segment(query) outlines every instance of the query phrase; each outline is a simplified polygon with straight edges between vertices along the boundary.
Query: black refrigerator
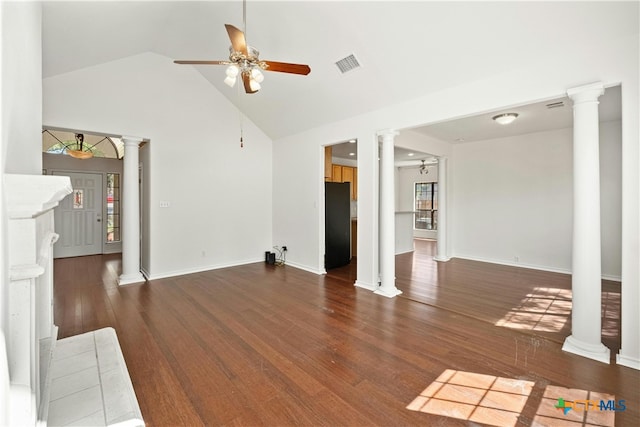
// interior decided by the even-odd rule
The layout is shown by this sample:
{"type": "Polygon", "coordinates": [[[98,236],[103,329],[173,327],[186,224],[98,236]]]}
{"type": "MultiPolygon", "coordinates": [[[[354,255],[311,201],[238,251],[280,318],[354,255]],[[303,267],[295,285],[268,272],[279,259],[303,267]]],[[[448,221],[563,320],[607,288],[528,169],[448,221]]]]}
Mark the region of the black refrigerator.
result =
{"type": "Polygon", "coordinates": [[[350,213],[350,183],[339,183],[325,182],[325,269],[327,270],[343,266],[349,264],[350,260],[350,228],[351,224],[350,213]]]}

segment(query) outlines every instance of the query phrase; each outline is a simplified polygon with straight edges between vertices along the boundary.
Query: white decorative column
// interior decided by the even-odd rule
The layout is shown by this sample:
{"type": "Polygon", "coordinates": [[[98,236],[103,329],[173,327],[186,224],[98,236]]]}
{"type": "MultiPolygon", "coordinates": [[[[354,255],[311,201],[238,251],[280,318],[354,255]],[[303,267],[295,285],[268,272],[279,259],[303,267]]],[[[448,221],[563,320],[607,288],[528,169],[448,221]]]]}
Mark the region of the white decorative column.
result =
{"type": "Polygon", "coordinates": [[[399,133],[393,130],[378,131],[378,135],[381,139],[380,172],[380,202],[379,206],[380,228],[379,248],[380,260],[380,271],[381,283],[375,293],[381,295],[391,298],[403,293],[395,287],[395,201],[394,146],[394,137],[399,133]]]}
{"type": "Polygon", "coordinates": [[[601,82],[571,89],[566,92],[573,102],[574,131],[573,142],[573,231],[572,256],[572,334],[564,341],[563,350],[605,363],[610,363],[610,350],[601,343],[601,271],[600,202],[599,145],[599,128],[598,97],[604,93],[604,88],[601,82]]]}
{"type": "Polygon", "coordinates": [[[119,284],[122,285],[145,282],[145,280],[140,271],[140,235],[139,180],[139,145],[143,139],[136,137],[122,136],[125,149],[124,153],[122,199],[122,273],[119,279],[119,284]]]}
{"type": "Polygon", "coordinates": [[[437,253],[433,260],[444,262],[449,261],[447,241],[447,174],[448,160],[445,156],[438,159],[438,195],[437,218],[437,253]]]}

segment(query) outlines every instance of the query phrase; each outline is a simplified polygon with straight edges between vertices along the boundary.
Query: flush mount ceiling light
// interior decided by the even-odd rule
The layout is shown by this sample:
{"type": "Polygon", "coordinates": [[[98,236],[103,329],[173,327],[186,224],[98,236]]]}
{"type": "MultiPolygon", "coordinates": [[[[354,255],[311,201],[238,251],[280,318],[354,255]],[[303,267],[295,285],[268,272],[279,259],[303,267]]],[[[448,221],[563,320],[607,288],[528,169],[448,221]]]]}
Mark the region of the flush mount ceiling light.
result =
{"type": "Polygon", "coordinates": [[[518,113],[503,113],[505,114],[500,114],[493,117],[492,118],[493,120],[502,125],[506,125],[512,123],[518,117],[518,113]]]}

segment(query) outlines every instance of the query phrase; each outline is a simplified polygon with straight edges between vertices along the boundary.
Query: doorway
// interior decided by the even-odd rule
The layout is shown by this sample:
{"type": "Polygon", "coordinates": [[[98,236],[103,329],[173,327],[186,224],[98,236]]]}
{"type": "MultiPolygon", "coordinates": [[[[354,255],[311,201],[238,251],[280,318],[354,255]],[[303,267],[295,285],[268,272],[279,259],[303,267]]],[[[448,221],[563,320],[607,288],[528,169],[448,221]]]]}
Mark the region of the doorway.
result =
{"type": "Polygon", "coordinates": [[[357,139],[352,139],[324,147],[324,216],[324,270],[331,270],[353,264],[354,271],[357,252],[357,195],[358,191],[357,182],[358,169],[357,150],[357,139]]]}
{"type": "Polygon", "coordinates": [[[95,173],[65,172],[54,171],[54,175],[69,176],[74,191],[63,199],[58,206],[54,209],[55,229],[59,231],[60,239],[54,247],[54,258],[60,258],[101,254],[103,250],[103,185],[102,181],[103,175],[95,173]]]}

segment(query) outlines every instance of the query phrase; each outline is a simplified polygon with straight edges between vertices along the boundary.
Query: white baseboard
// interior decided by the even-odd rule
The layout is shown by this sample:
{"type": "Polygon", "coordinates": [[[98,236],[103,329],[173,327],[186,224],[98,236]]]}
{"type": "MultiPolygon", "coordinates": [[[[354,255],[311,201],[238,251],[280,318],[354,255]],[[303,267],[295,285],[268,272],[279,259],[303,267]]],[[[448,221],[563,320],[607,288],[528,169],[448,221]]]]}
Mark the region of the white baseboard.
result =
{"type": "Polygon", "coordinates": [[[621,354],[617,354],[616,357],[616,362],[617,364],[638,370],[640,370],[640,360],[639,358],[629,357],[621,354]]]}
{"type": "Polygon", "coordinates": [[[379,284],[375,283],[376,284],[370,283],[368,283],[358,280],[354,283],[355,288],[356,287],[372,291],[374,291],[379,288],[379,284]]]}
{"type": "Polygon", "coordinates": [[[252,259],[221,264],[211,265],[193,268],[189,269],[177,270],[152,274],[145,272],[145,276],[149,280],[154,280],[184,275],[197,273],[224,268],[237,266],[255,263],[260,262],[264,262],[264,258],[255,258],[257,259],[252,259]]]}
{"type": "MultiPolygon", "coordinates": [[[[450,258],[457,258],[488,263],[523,268],[570,275],[572,274],[571,270],[559,268],[536,265],[523,263],[519,263],[501,260],[479,257],[456,254],[450,258]]],[[[612,281],[621,282],[621,276],[602,275],[602,279],[612,281]]]]}
{"type": "Polygon", "coordinates": [[[286,261],[285,265],[293,267],[302,270],[315,274],[320,275],[326,274],[326,270],[322,269],[319,269],[301,264],[289,261],[286,261]]]}

